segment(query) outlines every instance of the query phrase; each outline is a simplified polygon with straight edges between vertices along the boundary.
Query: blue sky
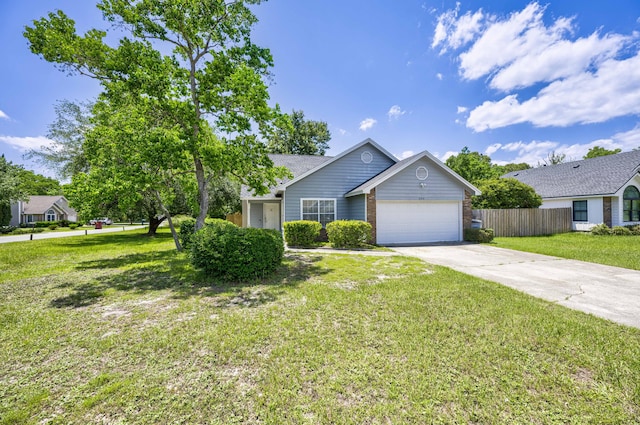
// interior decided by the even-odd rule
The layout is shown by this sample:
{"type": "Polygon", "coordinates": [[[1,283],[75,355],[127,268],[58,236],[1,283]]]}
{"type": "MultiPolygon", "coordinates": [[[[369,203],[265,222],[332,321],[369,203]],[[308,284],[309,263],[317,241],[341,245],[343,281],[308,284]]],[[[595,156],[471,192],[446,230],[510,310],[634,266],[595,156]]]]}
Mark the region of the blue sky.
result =
{"type": "MultiPolygon", "coordinates": [[[[520,1],[376,0],[323,1],[271,0],[254,8],[260,21],[254,29],[254,42],[273,51],[274,61],[271,101],[279,104],[284,111],[303,110],[308,119],[327,121],[332,135],[328,154],[335,155],[369,136],[400,158],[426,149],[442,159],[466,147],[489,155],[496,163],[525,162],[535,165],[553,151],[566,155],[567,159],[579,159],[594,145],[627,151],[640,146],[640,4],[637,0],[528,2],[520,1]]],[[[107,29],[94,2],[71,0],[35,0],[27,2],[0,2],[0,37],[4,62],[0,69],[0,152],[13,161],[45,173],[23,158],[24,150],[46,144],[47,126],[55,119],[54,104],[61,99],[80,101],[95,98],[100,88],[95,82],[80,76],[69,76],[30,53],[22,33],[25,25],[55,9],[61,9],[76,21],[81,32],[93,27],[107,29]]]]}

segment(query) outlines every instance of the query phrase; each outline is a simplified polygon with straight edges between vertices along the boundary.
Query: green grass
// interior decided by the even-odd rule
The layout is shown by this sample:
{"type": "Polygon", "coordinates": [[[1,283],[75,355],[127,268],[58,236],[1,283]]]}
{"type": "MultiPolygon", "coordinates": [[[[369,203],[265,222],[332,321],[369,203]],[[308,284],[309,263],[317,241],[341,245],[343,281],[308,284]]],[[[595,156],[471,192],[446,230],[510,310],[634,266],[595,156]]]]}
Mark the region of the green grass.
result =
{"type": "Polygon", "coordinates": [[[347,424],[421,423],[598,424],[638,423],[640,410],[640,330],[622,326],[524,295],[508,288],[410,258],[291,253],[273,278],[247,284],[221,284],[193,270],[184,255],[175,252],[167,232],[150,239],[135,232],[0,245],[0,418],[0,424],[182,423],[347,424]]]}
{"type": "Polygon", "coordinates": [[[549,236],[527,237],[508,237],[495,238],[493,243],[499,247],[512,249],[590,262],[626,268],[640,271],[640,236],[598,236],[587,233],[576,232],[549,236]]]}

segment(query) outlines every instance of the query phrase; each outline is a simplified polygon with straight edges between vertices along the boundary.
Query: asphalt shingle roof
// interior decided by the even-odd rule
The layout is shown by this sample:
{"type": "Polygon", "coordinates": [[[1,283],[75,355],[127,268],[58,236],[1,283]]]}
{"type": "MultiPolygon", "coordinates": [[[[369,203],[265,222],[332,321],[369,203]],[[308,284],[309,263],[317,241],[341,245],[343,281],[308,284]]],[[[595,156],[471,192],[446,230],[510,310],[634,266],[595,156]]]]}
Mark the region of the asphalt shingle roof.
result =
{"type": "Polygon", "coordinates": [[[609,195],[616,192],[636,174],[640,171],[640,150],[554,165],[512,172],[504,175],[503,177],[512,177],[534,188],[537,193],[543,198],[553,198],[600,195],[609,195]]]}
{"type": "Polygon", "coordinates": [[[55,204],[60,209],[68,212],[72,209],[56,203],[63,197],[58,195],[56,196],[31,196],[28,201],[24,203],[24,214],[44,214],[55,204]]]}
{"type": "MultiPolygon", "coordinates": [[[[315,168],[332,159],[334,157],[328,156],[302,155],[278,154],[268,154],[275,166],[284,166],[289,169],[295,178],[310,170],[315,168]]],[[[293,179],[283,179],[274,187],[272,187],[269,194],[262,196],[254,196],[248,187],[243,185],[241,189],[241,198],[248,198],[271,199],[275,198],[276,193],[288,182],[293,179]]]]}

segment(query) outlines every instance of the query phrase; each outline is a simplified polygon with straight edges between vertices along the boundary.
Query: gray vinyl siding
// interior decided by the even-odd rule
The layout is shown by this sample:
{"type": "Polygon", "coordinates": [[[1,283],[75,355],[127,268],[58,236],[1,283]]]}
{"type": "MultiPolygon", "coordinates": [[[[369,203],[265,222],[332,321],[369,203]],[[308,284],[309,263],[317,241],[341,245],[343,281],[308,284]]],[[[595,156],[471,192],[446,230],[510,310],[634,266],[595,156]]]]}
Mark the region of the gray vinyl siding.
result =
{"type": "Polygon", "coordinates": [[[21,221],[20,212],[20,201],[11,204],[11,214],[10,225],[13,226],[19,226],[21,221]]]}
{"type": "Polygon", "coordinates": [[[347,203],[349,219],[354,220],[366,220],[366,212],[365,195],[359,195],[347,198],[347,203]]]}
{"type": "Polygon", "coordinates": [[[407,167],[379,185],[376,189],[376,200],[436,200],[440,201],[445,200],[464,200],[464,188],[463,184],[450,175],[428,158],[423,158],[407,167]],[[428,176],[423,182],[416,177],[416,169],[421,166],[427,167],[428,172],[428,176]],[[424,187],[420,187],[420,183],[424,183],[424,187]]]}
{"type": "Polygon", "coordinates": [[[375,176],[394,164],[394,161],[370,144],[365,145],[327,165],[316,172],[293,184],[286,189],[285,221],[301,220],[301,205],[300,200],[304,198],[311,198],[336,199],[337,219],[353,219],[350,215],[352,210],[358,216],[364,218],[364,201],[362,201],[362,208],[357,207],[358,201],[349,202],[343,195],[375,176]],[[365,150],[373,154],[373,161],[367,165],[361,161],[361,155],[365,150]]]}

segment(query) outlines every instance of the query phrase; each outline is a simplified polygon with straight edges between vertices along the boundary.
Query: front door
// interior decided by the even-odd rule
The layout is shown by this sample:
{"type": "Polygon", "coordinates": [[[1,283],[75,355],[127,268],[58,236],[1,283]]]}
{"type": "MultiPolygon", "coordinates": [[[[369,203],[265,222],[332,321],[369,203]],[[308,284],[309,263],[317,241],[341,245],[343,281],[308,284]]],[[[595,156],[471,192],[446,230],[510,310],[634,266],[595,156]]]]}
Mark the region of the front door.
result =
{"type": "Polygon", "coordinates": [[[280,216],[279,212],[280,208],[280,205],[276,203],[263,203],[263,228],[267,229],[271,229],[280,230],[280,216]]]}

